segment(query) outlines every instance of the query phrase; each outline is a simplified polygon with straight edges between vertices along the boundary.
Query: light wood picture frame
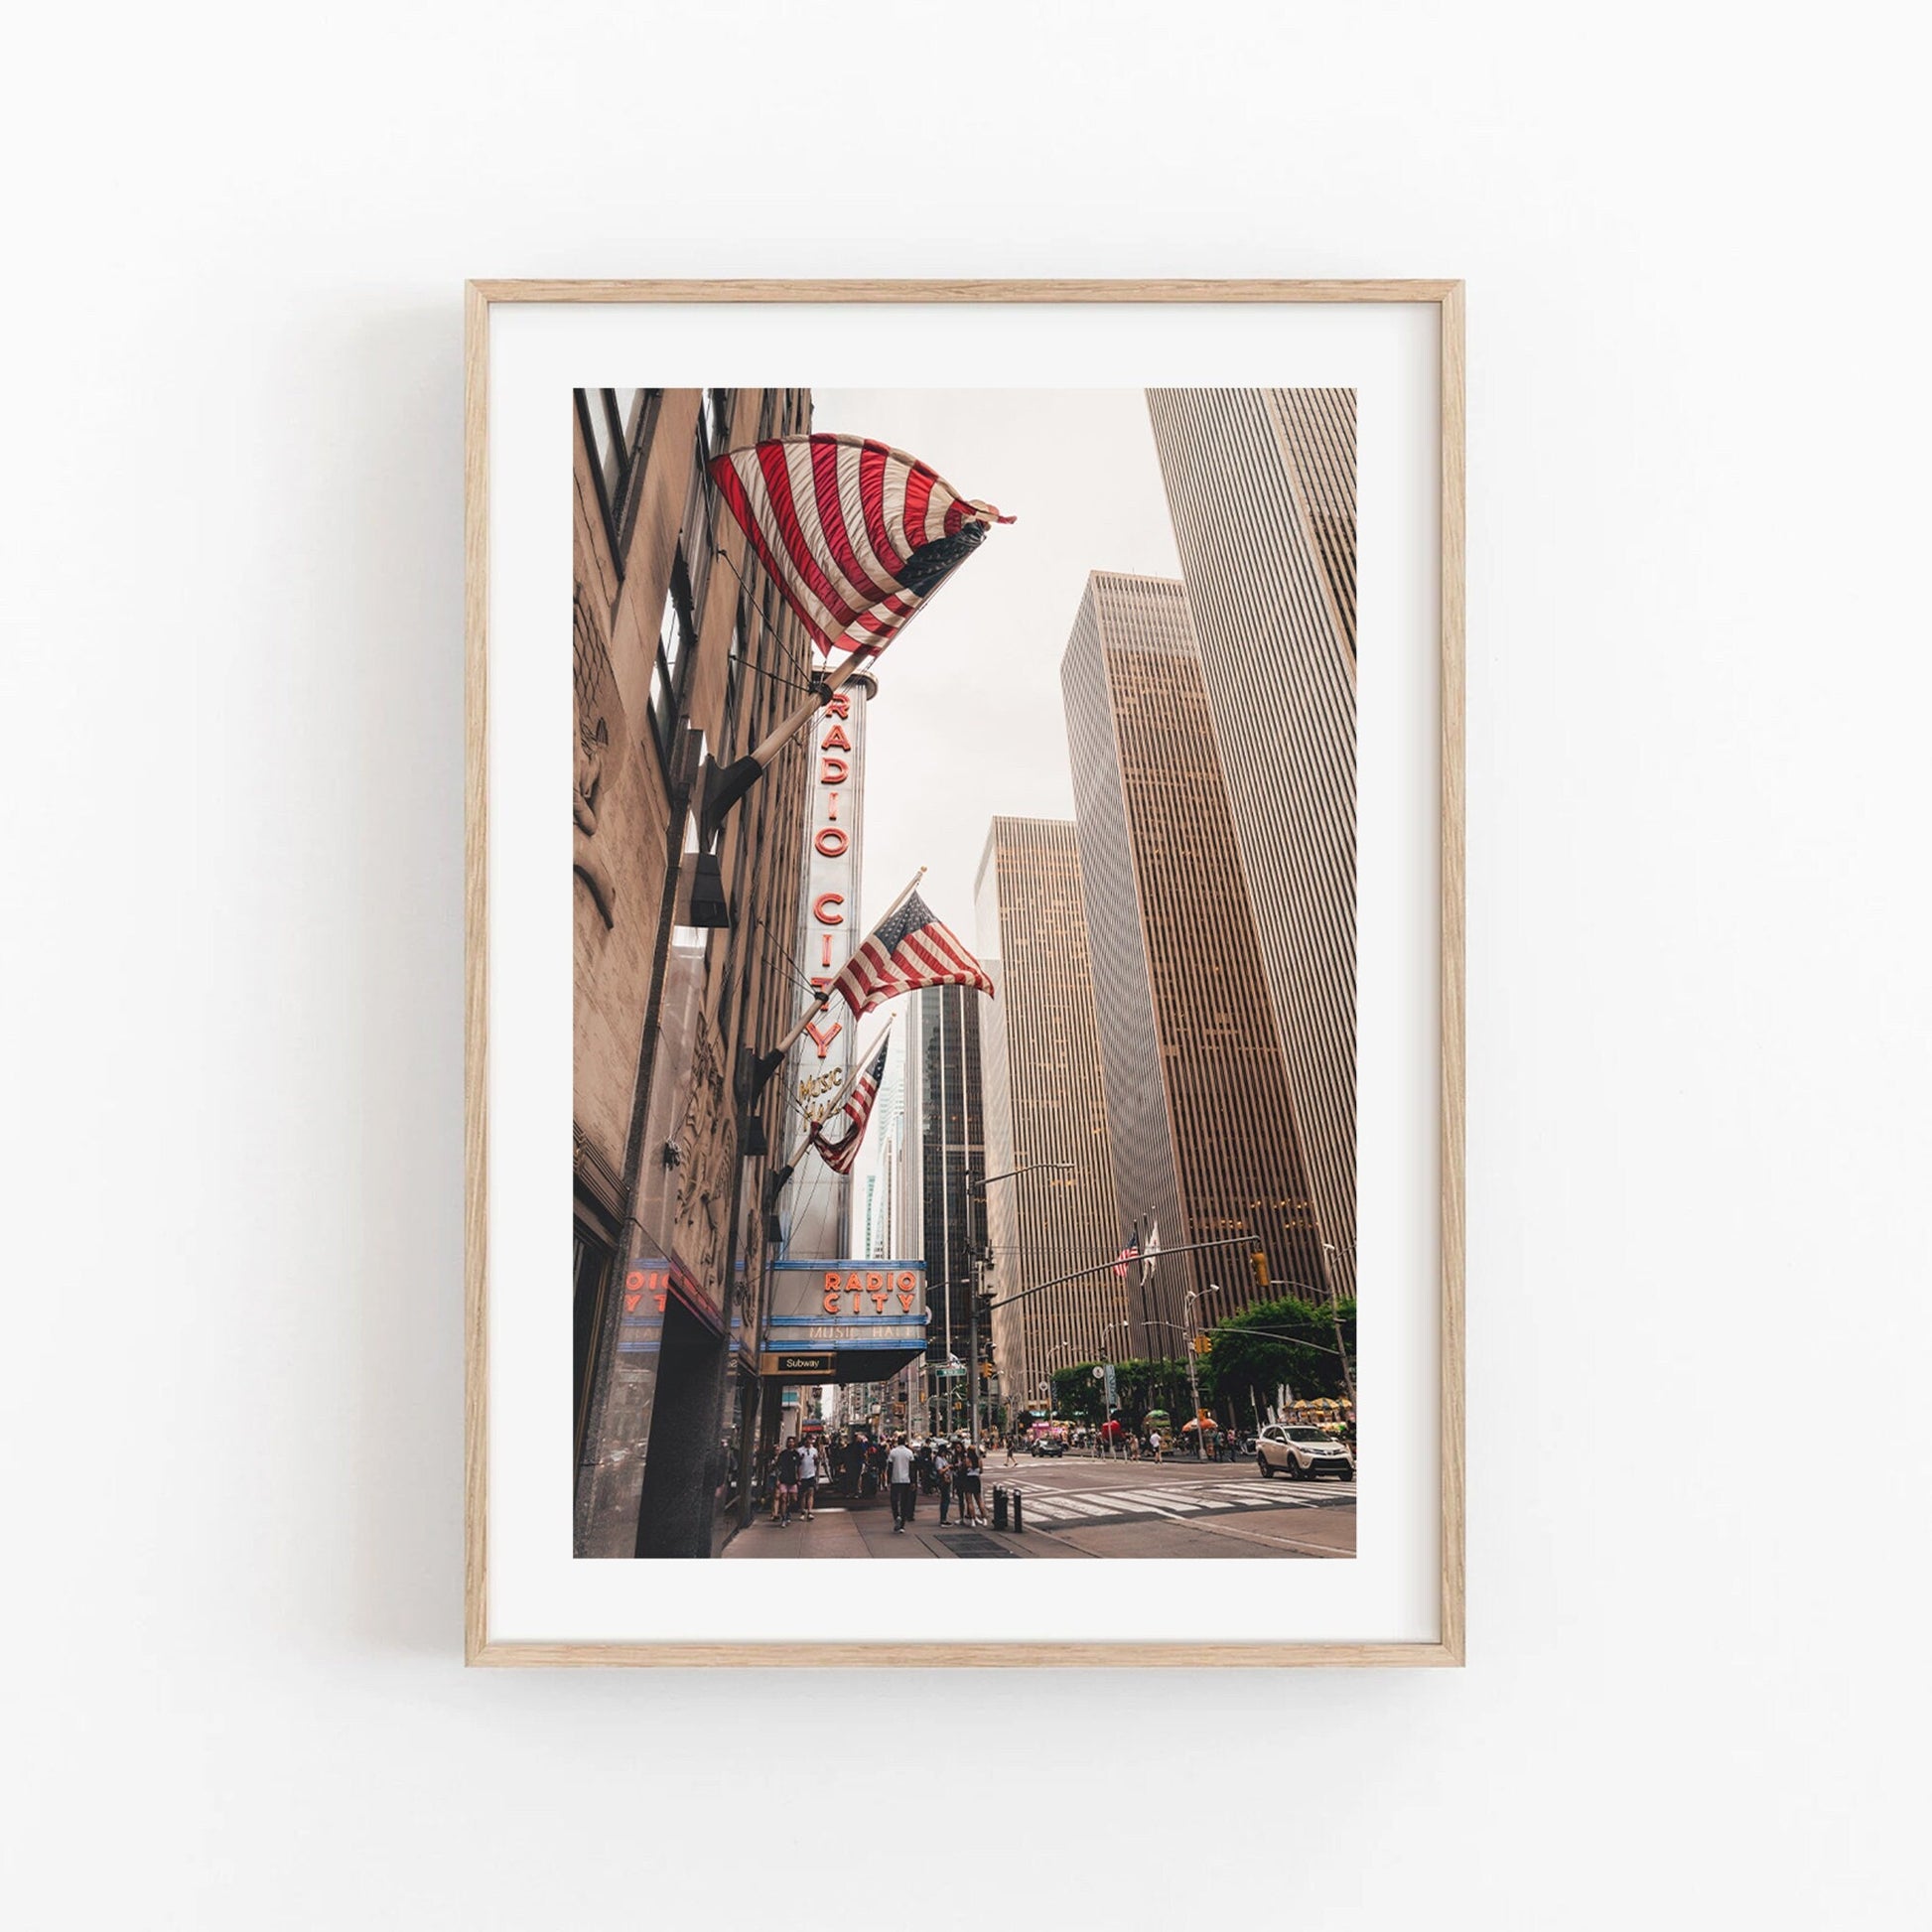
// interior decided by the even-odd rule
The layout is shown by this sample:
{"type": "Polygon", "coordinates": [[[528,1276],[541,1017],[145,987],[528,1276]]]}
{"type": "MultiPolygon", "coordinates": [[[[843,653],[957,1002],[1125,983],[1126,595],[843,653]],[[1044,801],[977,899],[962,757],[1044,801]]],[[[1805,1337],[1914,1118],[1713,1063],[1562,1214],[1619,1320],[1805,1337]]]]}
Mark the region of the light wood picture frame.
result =
{"type": "Polygon", "coordinates": [[[476,280],[466,287],[465,463],[466,646],[465,1650],[467,1663],[491,1666],[1149,1667],[1459,1666],[1465,1658],[1464,1496],[1464,296],[1459,280],[476,280]],[[1439,330],[1440,433],[1440,721],[1439,1093],[1440,1633],[1435,1641],[655,1642],[511,1640],[492,1633],[490,1579],[490,1261],[488,1243],[489,868],[491,317],[527,305],[1406,305],[1434,312],[1439,330]]]}

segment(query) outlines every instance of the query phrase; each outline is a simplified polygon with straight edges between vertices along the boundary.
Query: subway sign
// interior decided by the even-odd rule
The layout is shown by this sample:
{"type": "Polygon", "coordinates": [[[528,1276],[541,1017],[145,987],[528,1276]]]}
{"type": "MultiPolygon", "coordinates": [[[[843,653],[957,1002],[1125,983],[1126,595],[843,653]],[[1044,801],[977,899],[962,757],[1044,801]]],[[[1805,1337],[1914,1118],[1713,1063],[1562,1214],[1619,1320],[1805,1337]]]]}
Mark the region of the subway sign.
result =
{"type": "Polygon", "coordinates": [[[829,1380],[837,1374],[837,1352],[833,1350],[815,1351],[782,1351],[762,1353],[759,1359],[759,1374],[782,1379],[801,1378],[817,1381],[829,1380]]]}

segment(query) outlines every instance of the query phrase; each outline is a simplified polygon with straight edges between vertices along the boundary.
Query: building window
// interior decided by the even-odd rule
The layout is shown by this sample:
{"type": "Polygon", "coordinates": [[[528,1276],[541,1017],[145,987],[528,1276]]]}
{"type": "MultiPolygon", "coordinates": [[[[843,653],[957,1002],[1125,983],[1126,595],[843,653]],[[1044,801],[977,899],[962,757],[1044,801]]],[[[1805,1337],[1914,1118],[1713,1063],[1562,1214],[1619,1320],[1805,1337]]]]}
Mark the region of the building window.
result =
{"type": "Polygon", "coordinates": [[[720,735],[719,762],[727,765],[739,755],[739,711],[744,677],[745,645],[750,614],[748,600],[742,596],[735,614],[727,663],[725,696],[720,735]]]}
{"type": "Polygon", "coordinates": [[[711,461],[729,448],[736,391],[729,389],[705,389],[701,393],[693,478],[685,524],[685,538],[693,609],[703,611],[715,547],[712,524],[709,468],[711,461]]]}
{"type": "Polygon", "coordinates": [[[730,389],[715,388],[703,390],[699,429],[702,461],[706,462],[728,450],[736,391],[730,389]]]}
{"type": "Polygon", "coordinates": [[[593,1392],[597,1336],[602,1320],[614,1249],[589,1230],[580,1217],[574,1223],[574,1356],[573,1373],[574,1452],[581,1457],[593,1392]]]}
{"type": "Polygon", "coordinates": [[[683,681],[695,636],[684,558],[681,548],[674,560],[672,574],[663,609],[650,687],[649,710],[652,730],[660,755],[669,764],[674,735],[681,714],[683,681]]]}
{"type": "Polygon", "coordinates": [[[642,480],[645,458],[662,391],[658,389],[580,389],[576,391],[577,414],[596,478],[600,506],[617,573],[621,578],[642,480]]]}

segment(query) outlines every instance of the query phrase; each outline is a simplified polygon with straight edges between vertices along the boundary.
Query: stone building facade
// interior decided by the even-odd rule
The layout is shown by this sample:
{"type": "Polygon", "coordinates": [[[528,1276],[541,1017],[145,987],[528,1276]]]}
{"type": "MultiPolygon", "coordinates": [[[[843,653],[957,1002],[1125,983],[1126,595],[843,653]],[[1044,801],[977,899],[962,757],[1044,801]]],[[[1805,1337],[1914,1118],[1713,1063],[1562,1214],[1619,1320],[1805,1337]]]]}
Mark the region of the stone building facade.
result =
{"type": "Polygon", "coordinates": [[[807,734],[796,739],[725,821],[711,854],[700,852],[696,811],[706,756],[724,764],[753,747],[809,688],[810,644],[715,500],[703,466],[726,448],[810,427],[811,397],[805,390],[579,390],[572,399],[575,723],[574,891],[574,1547],[579,1556],[710,1555],[727,1532],[756,1452],[758,1297],[767,1231],[759,1200],[766,1166],[782,1159],[779,1084],[749,1101],[746,1065],[783,1035],[792,1000],[785,964],[761,934],[795,929],[806,824],[807,734]]]}

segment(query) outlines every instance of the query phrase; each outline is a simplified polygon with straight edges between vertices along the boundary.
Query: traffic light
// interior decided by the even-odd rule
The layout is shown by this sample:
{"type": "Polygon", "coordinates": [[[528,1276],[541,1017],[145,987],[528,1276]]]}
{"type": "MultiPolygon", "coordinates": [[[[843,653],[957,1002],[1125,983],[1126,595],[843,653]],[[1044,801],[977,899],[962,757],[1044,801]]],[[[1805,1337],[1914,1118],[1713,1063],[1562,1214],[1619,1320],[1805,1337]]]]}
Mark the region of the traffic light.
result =
{"type": "Polygon", "coordinates": [[[1265,1250],[1257,1249],[1251,1253],[1251,1264],[1255,1283],[1258,1288],[1267,1289],[1270,1285],[1268,1258],[1265,1250]]]}

